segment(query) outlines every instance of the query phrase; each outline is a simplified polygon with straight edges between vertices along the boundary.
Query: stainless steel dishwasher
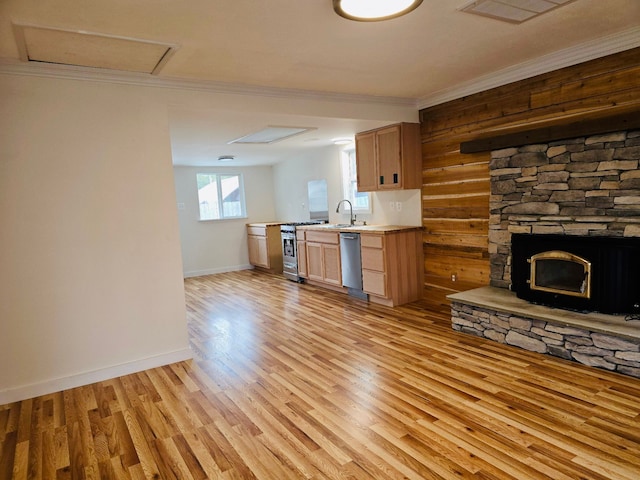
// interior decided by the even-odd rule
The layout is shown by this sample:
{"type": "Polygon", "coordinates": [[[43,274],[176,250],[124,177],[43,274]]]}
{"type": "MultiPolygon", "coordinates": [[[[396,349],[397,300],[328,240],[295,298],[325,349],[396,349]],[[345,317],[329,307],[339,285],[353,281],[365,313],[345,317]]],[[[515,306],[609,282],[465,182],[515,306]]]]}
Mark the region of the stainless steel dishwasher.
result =
{"type": "Polygon", "coordinates": [[[362,290],[363,285],[362,280],[362,272],[360,234],[358,233],[340,232],[340,239],[341,268],[342,278],[342,285],[348,288],[348,294],[359,298],[367,300],[368,296],[362,290]]]}

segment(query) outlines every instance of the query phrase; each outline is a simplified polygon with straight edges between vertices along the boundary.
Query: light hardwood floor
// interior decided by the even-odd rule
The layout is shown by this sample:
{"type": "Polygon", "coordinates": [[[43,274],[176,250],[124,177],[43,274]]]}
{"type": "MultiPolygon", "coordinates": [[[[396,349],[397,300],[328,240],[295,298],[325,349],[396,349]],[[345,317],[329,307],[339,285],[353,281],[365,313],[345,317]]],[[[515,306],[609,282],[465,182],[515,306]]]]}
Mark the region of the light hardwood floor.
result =
{"type": "Polygon", "coordinates": [[[85,478],[143,479],[405,479],[640,479],[640,380],[509,347],[452,331],[449,322],[416,304],[390,309],[250,270],[185,280],[189,329],[195,359],[0,407],[0,478],[80,479],[85,478]]]}

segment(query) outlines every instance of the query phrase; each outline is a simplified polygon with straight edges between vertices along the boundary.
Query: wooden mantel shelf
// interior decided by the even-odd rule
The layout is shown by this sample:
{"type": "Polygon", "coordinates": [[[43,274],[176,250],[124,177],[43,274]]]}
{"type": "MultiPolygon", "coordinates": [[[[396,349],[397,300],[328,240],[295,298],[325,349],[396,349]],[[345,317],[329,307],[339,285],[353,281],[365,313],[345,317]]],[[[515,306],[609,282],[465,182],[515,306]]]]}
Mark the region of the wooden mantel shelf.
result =
{"type": "Polygon", "coordinates": [[[578,120],[576,116],[557,118],[547,123],[543,122],[537,123],[537,128],[531,128],[532,124],[526,125],[510,126],[508,130],[503,129],[483,132],[478,138],[460,143],[460,152],[466,154],[482,152],[539,143],[545,143],[553,141],[590,135],[611,133],[617,131],[640,128],[640,106],[635,104],[621,109],[617,109],[615,114],[611,114],[611,109],[599,112],[589,112],[588,117],[583,112],[578,120]]]}

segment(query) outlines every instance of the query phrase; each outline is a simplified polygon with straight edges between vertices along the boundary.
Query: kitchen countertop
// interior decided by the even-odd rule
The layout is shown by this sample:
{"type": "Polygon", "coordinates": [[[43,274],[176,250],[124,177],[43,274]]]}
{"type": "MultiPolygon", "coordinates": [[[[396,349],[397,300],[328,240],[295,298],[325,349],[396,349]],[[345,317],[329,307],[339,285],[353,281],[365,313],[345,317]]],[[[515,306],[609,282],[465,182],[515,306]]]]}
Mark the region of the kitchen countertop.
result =
{"type": "Polygon", "coordinates": [[[422,230],[422,226],[383,225],[367,225],[343,226],[340,224],[322,224],[318,225],[311,225],[299,226],[296,228],[304,230],[325,231],[345,232],[385,234],[403,231],[422,230]]]}
{"type": "Polygon", "coordinates": [[[251,223],[248,223],[247,226],[264,227],[273,226],[277,226],[287,223],[285,222],[255,222],[251,223]]]}

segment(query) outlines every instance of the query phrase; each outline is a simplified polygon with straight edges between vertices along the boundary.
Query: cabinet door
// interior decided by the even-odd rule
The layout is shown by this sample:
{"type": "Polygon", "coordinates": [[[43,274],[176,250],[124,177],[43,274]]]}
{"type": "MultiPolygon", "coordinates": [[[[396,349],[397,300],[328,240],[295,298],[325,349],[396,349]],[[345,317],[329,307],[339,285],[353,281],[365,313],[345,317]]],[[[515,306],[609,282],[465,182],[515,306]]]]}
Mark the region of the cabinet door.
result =
{"type": "Polygon", "coordinates": [[[323,244],[318,243],[306,242],[307,269],[308,279],[322,281],[323,279],[322,245],[323,244]]]}
{"type": "Polygon", "coordinates": [[[324,282],[340,286],[342,285],[340,252],[339,245],[322,244],[323,268],[323,280],[324,282]]]}
{"type": "Polygon", "coordinates": [[[377,190],[377,174],[375,147],[375,132],[356,135],[356,160],[357,182],[359,192],[373,191],[377,190]]]}
{"type": "Polygon", "coordinates": [[[402,180],[401,175],[402,171],[401,158],[401,125],[395,125],[390,127],[378,130],[376,133],[377,146],[378,178],[378,189],[397,189],[402,187],[402,180]]]}
{"type": "Polygon", "coordinates": [[[298,270],[298,276],[304,278],[308,278],[307,263],[306,246],[306,242],[302,241],[297,241],[297,248],[298,270]]]}
{"type": "Polygon", "coordinates": [[[373,248],[369,248],[361,247],[361,254],[362,268],[366,270],[370,270],[384,272],[385,270],[385,264],[384,251],[381,249],[373,248]]]}
{"type": "Polygon", "coordinates": [[[258,237],[252,235],[248,235],[248,242],[249,264],[256,265],[259,260],[259,256],[258,237]]]}
{"type": "Polygon", "coordinates": [[[370,294],[386,298],[388,295],[388,290],[386,270],[385,245],[385,240],[383,236],[379,235],[371,235],[361,234],[361,253],[363,273],[363,291],[370,294]]]}
{"type": "Polygon", "coordinates": [[[269,268],[269,260],[267,244],[267,238],[253,235],[249,235],[248,240],[249,260],[250,264],[267,268],[269,268]]]}
{"type": "Polygon", "coordinates": [[[387,289],[386,274],[382,272],[375,271],[363,270],[362,274],[363,276],[363,291],[370,294],[375,295],[382,297],[387,297],[387,289]]]}

